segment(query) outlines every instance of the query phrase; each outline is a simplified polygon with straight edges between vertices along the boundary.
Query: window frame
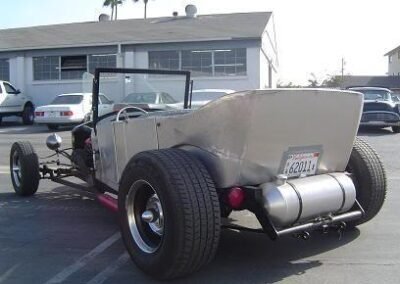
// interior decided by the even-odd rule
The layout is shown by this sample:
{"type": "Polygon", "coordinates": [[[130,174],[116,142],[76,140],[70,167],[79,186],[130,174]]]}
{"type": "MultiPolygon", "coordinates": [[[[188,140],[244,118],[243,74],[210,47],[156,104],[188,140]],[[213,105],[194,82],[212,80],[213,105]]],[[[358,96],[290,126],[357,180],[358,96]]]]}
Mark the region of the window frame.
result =
{"type": "MultiPolygon", "coordinates": [[[[152,50],[148,51],[148,68],[154,69],[154,61],[152,57],[152,54],[172,52],[177,52],[179,55],[179,70],[186,71],[190,71],[193,77],[230,77],[234,78],[248,76],[247,61],[248,56],[247,52],[247,48],[238,47],[240,48],[213,49],[193,49],[171,50],[152,50]],[[190,67],[192,68],[185,68],[183,55],[185,52],[210,53],[211,55],[211,72],[209,73],[202,72],[202,58],[195,60],[200,62],[199,69],[201,70],[193,70],[193,63],[190,67]],[[217,52],[223,52],[223,51],[227,52],[234,51],[234,59],[235,63],[232,65],[235,69],[235,72],[231,74],[225,73],[221,74],[217,74],[216,67],[222,67],[230,65],[225,63],[215,64],[215,56],[217,52]],[[244,72],[237,72],[237,65],[236,61],[241,58],[243,60],[244,58],[244,72]],[[244,57],[236,55],[241,49],[244,53],[244,57]]],[[[160,70],[166,70],[164,69],[157,69],[160,70]]],[[[157,56],[160,57],[160,55],[157,56]]]]}

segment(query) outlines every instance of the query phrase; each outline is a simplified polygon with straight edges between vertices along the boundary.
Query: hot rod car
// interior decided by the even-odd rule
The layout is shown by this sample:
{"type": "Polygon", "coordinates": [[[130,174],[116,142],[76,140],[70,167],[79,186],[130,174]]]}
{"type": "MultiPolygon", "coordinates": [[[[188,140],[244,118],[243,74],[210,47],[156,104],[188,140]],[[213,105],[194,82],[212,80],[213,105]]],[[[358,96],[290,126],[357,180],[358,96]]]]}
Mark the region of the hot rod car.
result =
{"type": "MultiPolygon", "coordinates": [[[[376,152],[364,141],[356,137],[362,111],[363,98],[361,93],[349,91],[304,89],[251,90],[230,94],[209,103],[196,110],[190,110],[191,96],[190,72],[130,69],[96,69],[93,85],[93,121],[75,127],[72,132],[72,149],[61,150],[61,138],[56,133],[49,136],[47,144],[57,157],[55,161],[39,160],[30,142],[16,142],[12,145],[10,159],[11,177],[16,194],[24,196],[32,195],[37,191],[40,179],[48,179],[63,184],[92,191],[103,205],[118,212],[122,237],[131,258],[143,271],[158,279],[171,279],[192,273],[211,261],[217,249],[222,225],[221,219],[228,216],[232,210],[249,210],[257,217],[263,232],[274,240],[285,234],[307,239],[314,230],[327,232],[331,229],[342,232],[347,227],[357,226],[370,220],[378,213],[384,201],[386,192],[386,178],[383,166],[376,152]],[[126,94],[167,92],[179,103],[147,104],[123,104],[126,94]],[[119,106],[117,111],[99,116],[99,92],[104,93],[119,106]],[[86,182],[85,186],[72,182],[68,177],[77,177],[86,182]]],[[[225,227],[241,230],[256,230],[227,223],[225,227]]]]}

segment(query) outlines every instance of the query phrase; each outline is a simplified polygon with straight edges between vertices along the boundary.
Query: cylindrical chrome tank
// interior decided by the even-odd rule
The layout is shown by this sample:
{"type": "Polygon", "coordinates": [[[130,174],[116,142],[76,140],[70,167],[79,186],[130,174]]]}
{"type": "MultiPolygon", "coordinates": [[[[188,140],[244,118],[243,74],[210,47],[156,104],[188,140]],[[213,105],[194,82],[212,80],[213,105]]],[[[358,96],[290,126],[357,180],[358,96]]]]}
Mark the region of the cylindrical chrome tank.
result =
{"type": "Polygon", "coordinates": [[[308,177],[287,180],[283,182],[267,183],[261,185],[263,196],[264,207],[272,221],[277,227],[282,227],[324,216],[333,213],[339,213],[349,211],[355,202],[356,194],[355,187],[350,177],[343,173],[332,173],[308,177]]]}

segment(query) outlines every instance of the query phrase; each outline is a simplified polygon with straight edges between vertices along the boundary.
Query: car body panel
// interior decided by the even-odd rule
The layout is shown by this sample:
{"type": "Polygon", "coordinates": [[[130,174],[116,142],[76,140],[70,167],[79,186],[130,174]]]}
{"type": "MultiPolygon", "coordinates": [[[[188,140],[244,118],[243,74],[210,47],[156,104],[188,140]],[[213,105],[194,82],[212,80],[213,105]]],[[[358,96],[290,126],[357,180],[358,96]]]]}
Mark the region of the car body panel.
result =
{"type": "Polygon", "coordinates": [[[36,115],[36,123],[41,124],[57,124],[64,125],[81,123],[84,119],[87,114],[91,111],[92,98],[91,93],[72,93],[68,94],[64,94],[57,96],[57,98],[61,97],[76,96],[83,96],[82,101],[78,104],[51,104],[38,107],[35,110],[36,113],[43,112],[43,116],[36,115]],[[62,116],[61,113],[66,111],[72,111],[73,115],[71,116],[62,116]]]}
{"type": "Polygon", "coordinates": [[[11,83],[4,81],[0,81],[0,114],[15,113],[22,112],[24,108],[26,103],[31,102],[32,104],[32,98],[20,92],[14,92],[18,91],[11,83]]]}
{"type": "Polygon", "coordinates": [[[282,172],[283,164],[291,153],[307,152],[318,152],[320,155],[316,174],[344,171],[349,159],[361,116],[363,99],[361,93],[332,90],[298,89],[279,89],[275,90],[260,90],[240,92],[222,97],[196,110],[154,113],[125,121],[115,121],[115,117],[99,121],[97,125],[97,146],[101,156],[97,158],[97,163],[108,163],[97,167],[96,177],[116,190],[123,170],[129,160],[134,154],[145,150],[178,147],[186,149],[199,157],[206,165],[219,188],[223,188],[235,185],[255,185],[270,181],[282,172]]]}
{"type": "Polygon", "coordinates": [[[356,87],[348,89],[360,92],[371,92],[375,91],[380,92],[385,92],[390,95],[386,100],[380,99],[364,99],[363,112],[360,124],[362,126],[384,127],[393,126],[400,126],[400,106],[397,98],[389,89],[378,87],[356,87]]]}

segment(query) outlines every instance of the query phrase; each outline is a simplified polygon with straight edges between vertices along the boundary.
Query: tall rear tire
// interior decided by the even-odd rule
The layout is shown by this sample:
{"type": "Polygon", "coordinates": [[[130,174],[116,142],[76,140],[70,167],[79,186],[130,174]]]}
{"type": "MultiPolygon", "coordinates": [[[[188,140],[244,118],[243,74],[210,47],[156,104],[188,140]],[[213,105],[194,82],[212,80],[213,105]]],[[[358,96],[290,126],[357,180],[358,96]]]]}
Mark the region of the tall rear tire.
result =
{"type": "Polygon", "coordinates": [[[11,178],[14,189],[17,195],[24,196],[29,196],[35,194],[38,188],[40,178],[38,157],[34,150],[33,146],[28,142],[16,142],[11,146],[10,159],[10,166],[11,178]]]}
{"type": "Polygon", "coordinates": [[[356,189],[356,196],[357,200],[365,211],[365,215],[360,219],[348,224],[352,227],[362,224],[372,219],[380,210],[385,200],[387,187],[386,174],[384,167],[378,155],[372,147],[366,142],[360,138],[356,138],[348,165],[346,169],[352,176],[356,189]]]}
{"type": "Polygon", "coordinates": [[[23,124],[28,125],[32,125],[34,122],[34,109],[32,105],[30,104],[26,104],[24,108],[22,114],[22,118],[23,124]]]}
{"type": "Polygon", "coordinates": [[[123,241],[133,261],[146,273],[158,279],[166,280],[181,277],[198,270],[213,259],[217,249],[220,235],[221,220],[218,196],[213,182],[205,166],[185,151],[178,149],[159,150],[142,152],[131,159],[123,173],[118,196],[119,217],[123,241]]]}

